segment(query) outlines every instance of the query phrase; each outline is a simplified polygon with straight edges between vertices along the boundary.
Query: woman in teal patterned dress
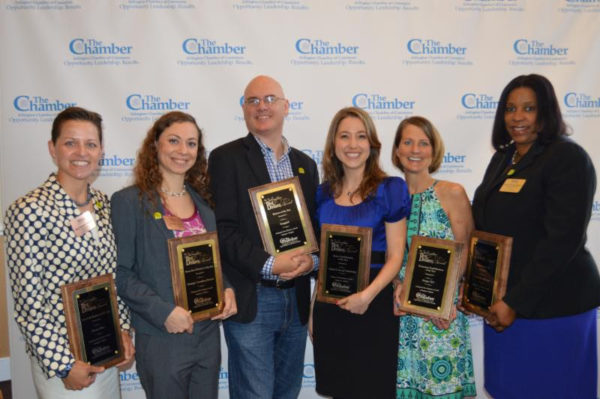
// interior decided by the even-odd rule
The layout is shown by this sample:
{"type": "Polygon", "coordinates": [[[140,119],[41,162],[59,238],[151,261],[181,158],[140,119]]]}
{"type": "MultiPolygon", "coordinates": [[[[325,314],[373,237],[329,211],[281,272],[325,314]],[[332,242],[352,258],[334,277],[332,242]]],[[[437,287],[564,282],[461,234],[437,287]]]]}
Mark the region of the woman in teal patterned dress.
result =
{"type": "MultiPolygon", "coordinates": [[[[401,315],[400,324],[397,381],[397,398],[424,399],[457,399],[476,396],[468,318],[454,307],[451,321],[407,315],[395,309],[396,314],[401,315]]],[[[452,182],[436,180],[430,175],[440,167],[444,151],[444,147],[438,132],[427,119],[416,116],[403,120],[397,129],[392,156],[392,161],[405,175],[412,202],[407,235],[407,249],[410,245],[412,236],[417,235],[460,241],[466,244],[473,228],[473,222],[469,200],[462,186],[452,182]]],[[[399,299],[406,264],[406,250],[395,293],[396,305],[399,299]]]]}

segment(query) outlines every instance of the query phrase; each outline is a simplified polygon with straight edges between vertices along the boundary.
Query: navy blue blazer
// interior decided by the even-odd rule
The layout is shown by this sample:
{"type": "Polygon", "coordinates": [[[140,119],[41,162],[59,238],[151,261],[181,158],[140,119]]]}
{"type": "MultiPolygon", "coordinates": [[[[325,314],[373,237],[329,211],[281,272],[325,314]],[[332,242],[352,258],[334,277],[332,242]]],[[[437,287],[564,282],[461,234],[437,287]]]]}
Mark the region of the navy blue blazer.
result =
{"type": "MultiPolygon", "coordinates": [[[[117,245],[117,258],[116,285],[119,295],[131,309],[132,323],[137,333],[143,333],[153,335],[162,335],[169,334],[164,326],[164,322],[175,307],[172,285],[167,240],[174,237],[173,232],[167,228],[163,219],[154,217],[155,211],[164,216],[164,209],[158,195],[155,194],[157,209],[146,196],[140,201],[138,186],[131,186],[113,194],[111,199],[112,213],[111,217],[117,245]]],[[[205,226],[208,231],[214,231],[216,227],[214,213],[207,203],[191,188],[187,187],[205,226]]],[[[203,324],[207,326],[214,321],[203,321],[195,323],[194,334],[201,334],[203,324]]]]}
{"type": "MultiPolygon", "coordinates": [[[[209,159],[209,173],[211,177],[211,186],[216,205],[215,210],[223,268],[235,290],[238,308],[238,313],[229,319],[239,322],[251,322],[255,318],[257,309],[256,286],[261,279],[261,272],[264,264],[270,255],[264,249],[247,189],[271,182],[260,147],[252,135],[247,136],[225,144],[211,151],[209,159]]],[[[291,147],[290,159],[294,175],[299,177],[300,182],[307,206],[311,215],[315,215],[315,196],[319,178],[316,164],[309,156],[298,150],[291,147]]],[[[310,299],[310,277],[302,276],[295,279],[295,283],[300,321],[304,324],[308,319],[310,299]]]]}
{"type": "Polygon", "coordinates": [[[524,179],[525,183],[518,193],[499,192],[500,188],[507,178],[507,169],[514,151],[514,145],[506,151],[495,153],[487,169],[482,183],[476,190],[473,203],[474,218],[477,229],[514,237],[507,291],[504,301],[517,312],[518,317],[529,318],[546,318],[566,316],[584,312],[600,305],[600,277],[594,260],[586,247],[586,233],[591,214],[596,182],[595,169],[585,150],[568,138],[562,137],[546,145],[536,142],[514,168],[516,172],[509,178],[524,179]]]}

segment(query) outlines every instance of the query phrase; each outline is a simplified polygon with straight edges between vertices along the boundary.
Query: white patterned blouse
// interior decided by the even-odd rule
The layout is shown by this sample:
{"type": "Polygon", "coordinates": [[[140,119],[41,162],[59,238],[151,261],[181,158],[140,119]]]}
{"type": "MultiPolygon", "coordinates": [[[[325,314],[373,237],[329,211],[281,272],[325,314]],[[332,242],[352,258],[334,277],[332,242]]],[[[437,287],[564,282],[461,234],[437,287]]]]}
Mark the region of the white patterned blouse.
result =
{"type": "MultiPolygon", "coordinates": [[[[98,229],[98,241],[89,231],[80,237],[76,236],[69,221],[80,215],[80,211],[52,174],[42,185],[15,201],[8,209],[6,215],[7,237],[7,260],[14,304],[14,318],[25,340],[27,353],[35,359],[48,378],[61,374],[70,369],[74,361],[69,346],[60,286],[107,273],[114,274],[116,267],[116,245],[110,221],[110,206],[107,195],[91,188],[95,219],[98,229]]],[[[122,330],[129,330],[129,311],[118,297],[120,322],[122,330]]]]}

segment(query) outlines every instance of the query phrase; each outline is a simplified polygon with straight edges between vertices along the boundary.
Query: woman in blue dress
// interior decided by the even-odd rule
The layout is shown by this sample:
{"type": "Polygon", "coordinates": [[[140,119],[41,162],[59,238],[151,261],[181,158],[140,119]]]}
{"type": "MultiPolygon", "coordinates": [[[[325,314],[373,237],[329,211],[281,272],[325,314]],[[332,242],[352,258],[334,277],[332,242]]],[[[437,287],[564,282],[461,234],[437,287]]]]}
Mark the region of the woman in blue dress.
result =
{"type": "Polygon", "coordinates": [[[370,276],[370,283],[364,290],[341,299],[335,304],[316,302],[312,313],[313,339],[316,380],[316,389],[319,394],[341,398],[393,398],[397,360],[396,353],[398,335],[397,318],[393,313],[393,294],[392,281],[399,271],[405,245],[406,229],[406,217],[409,211],[408,191],[402,178],[386,176],[379,166],[380,143],[372,119],[363,109],[351,107],[340,110],[334,117],[330,125],[323,158],[323,170],[324,182],[317,191],[317,218],[320,227],[323,223],[370,227],[373,231],[370,276]]]}
{"type": "MultiPolygon", "coordinates": [[[[397,129],[392,156],[393,164],[404,172],[411,199],[411,211],[408,222],[407,248],[415,235],[460,241],[466,244],[473,228],[473,222],[469,200],[462,186],[456,183],[434,179],[431,174],[439,168],[444,154],[444,147],[440,135],[432,124],[424,117],[414,116],[402,121],[397,129]]],[[[466,316],[454,308],[452,321],[408,315],[403,315],[400,319],[397,383],[397,398],[426,399],[457,399],[476,396],[470,339],[469,322],[466,316]]],[[[400,274],[400,281],[404,278],[406,255],[400,274]]],[[[399,297],[402,287],[399,283],[395,294],[399,297]]],[[[397,309],[396,314],[401,314],[397,309]]]]}

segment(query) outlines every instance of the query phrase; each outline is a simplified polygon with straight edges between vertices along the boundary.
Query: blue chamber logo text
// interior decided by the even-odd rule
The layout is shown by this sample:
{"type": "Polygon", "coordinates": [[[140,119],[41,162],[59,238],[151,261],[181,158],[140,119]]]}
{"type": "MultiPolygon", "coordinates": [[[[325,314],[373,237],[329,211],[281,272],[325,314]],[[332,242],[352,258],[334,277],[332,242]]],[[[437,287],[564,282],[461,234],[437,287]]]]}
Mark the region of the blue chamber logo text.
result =
{"type": "Polygon", "coordinates": [[[65,66],[103,66],[101,65],[112,66],[136,65],[140,63],[133,58],[134,47],[132,45],[110,41],[105,41],[93,38],[75,38],[70,40],[67,46],[71,58],[64,61],[65,66]]]}
{"type": "Polygon", "coordinates": [[[586,93],[570,91],[566,93],[563,98],[563,103],[566,117],[573,118],[596,118],[600,117],[600,96],[593,96],[586,93]]]}
{"type": "Polygon", "coordinates": [[[44,96],[32,95],[17,95],[13,100],[13,105],[14,115],[9,118],[9,122],[13,123],[42,122],[52,122],[57,113],[69,107],[77,105],[77,102],[68,101],[57,99],[52,99],[44,96]]]}
{"type": "Polygon", "coordinates": [[[305,65],[324,66],[331,65],[338,66],[365,65],[365,61],[360,58],[360,46],[353,44],[316,38],[299,38],[294,43],[294,51],[296,55],[290,62],[292,65],[301,66],[305,65]]]}
{"type": "Polygon", "coordinates": [[[178,60],[176,64],[184,66],[221,66],[244,65],[251,65],[252,63],[247,56],[247,46],[238,43],[222,42],[216,40],[205,38],[185,38],[181,44],[181,50],[184,58],[178,60]]]}
{"type": "Polygon", "coordinates": [[[125,105],[128,112],[126,115],[122,116],[121,120],[125,122],[144,121],[151,121],[156,119],[166,112],[173,111],[180,111],[187,112],[190,108],[191,102],[179,99],[175,99],[170,97],[164,98],[158,95],[133,93],[129,95],[125,98],[125,105]]]}
{"type": "Polygon", "coordinates": [[[357,93],[352,98],[352,105],[363,109],[369,112],[373,119],[383,120],[387,119],[398,120],[403,119],[412,114],[415,106],[415,100],[401,99],[397,97],[390,97],[376,93],[357,93]]]}
{"type": "Polygon", "coordinates": [[[353,11],[379,11],[383,12],[396,11],[415,11],[419,9],[418,0],[390,0],[386,1],[374,0],[352,0],[345,7],[346,10],[353,11]]]}
{"type": "Polygon", "coordinates": [[[119,373],[120,385],[120,390],[123,392],[142,391],[141,382],[140,384],[139,376],[135,369],[124,371],[119,373]]]}
{"type": "Polygon", "coordinates": [[[220,366],[218,383],[219,385],[219,390],[228,390],[228,370],[227,370],[221,366],[220,366]]]}
{"type": "Polygon", "coordinates": [[[600,12],[600,0],[563,0],[560,8],[559,6],[559,12],[570,13],[596,13],[600,12]]]}
{"type": "MultiPolygon", "coordinates": [[[[122,156],[118,154],[104,154],[98,163],[99,167],[99,173],[100,177],[128,177],[132,175],[132,171],[135,164],[135,158],[132,156],[122,156]]],[[[139,381],[137,373],[121,373],[121,381],[123,385],[124,378],[136,383],[139,385],[139,381]]]]}
{"type": "Polygon", "coordinates": [[[304,366],[303,370],[302,385],[303,388],[313,388],[316,386],[315,371],[314,364],[312,363],[305,363],[304,366]]]}
{"type": "Polygon", "coordinates": [[[301,150],[303,152],[307,155],[311,157],[315,162],[319,168],[320,171],[321,169],[322,162],[323,156],[323,150],[319,150],[307,149],[306,148],[301,150]]]}
{"type": "Polygon", "coordinates": [[[595,200],[592,205],[592,212],[591,219],[595,221],[600,221],[600,202],[599,200],[595,200]]]}
{"type": "Polygon", "coordinates": [[[466,166],[467,155],[463,154],[455,153],[451,152],[447,152],[443,157],[443,161],[438,172],[438,173],[447,174],[472,173],[472,170],[466,166]]]}
{"type": "Polygon", "coordinates": [[[488,94],[482,93],[466,92],[460,98],[460,107],[461,111],[457,114],[457,119],[461,120],[470,119],[492,119],[494,118],[498,102],[495,97],[488,94]]]}
{"type": "Polygon", "coordinates": [[[468,66],[473,65],[473,62],[467,58],[468,48],[462,45],[450,42],[444,42],[439,40],[419,38],[411,38],[406,43],[406,49],[408,53],[408,58],[403,59],[403,63],[407,65],[435,65],[468,66]]]}
{"type": "Polygon", "coordinates": [[[531,65],[540,66],[574,65],[576,63],[569,59],[569,48],[535,39],[519,38],[512,43],[512,49],[515,55],[514,59],[509,60],[509,64],[515,66],[531,65]]]}
{"type": "Polygon", "coordinates": [[[296,100],[295,101],[289,100],[289,105],[288,114],[286,118],[287,121],[305,121],[310,120],[310,116],[305,113],[304,108],[304,102],[296,100]]]}
{"type": "Polygon", "coordinates": [[[296,0],[238,0],[233,3],[233,10],[270,10],[293,11],[305,11],[309,10],[309,6],[306,3],[306,1],[296,0]]]}
{"type": "Polygon", "coordinates": [[[525,10],[523,5],[524,1],[522,0],[462,0],[455,6],[455,10],[461,12],[522,12],[525,10]]]}

